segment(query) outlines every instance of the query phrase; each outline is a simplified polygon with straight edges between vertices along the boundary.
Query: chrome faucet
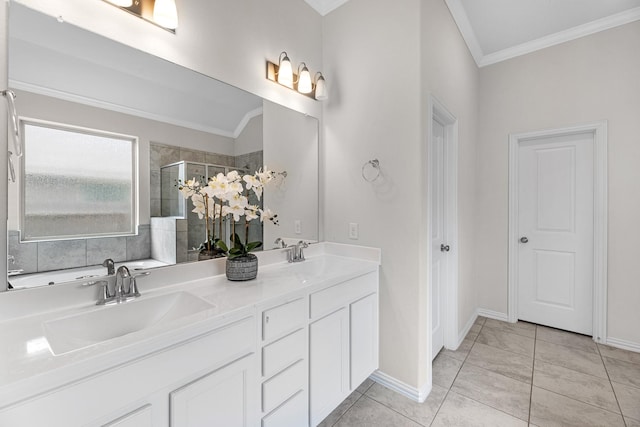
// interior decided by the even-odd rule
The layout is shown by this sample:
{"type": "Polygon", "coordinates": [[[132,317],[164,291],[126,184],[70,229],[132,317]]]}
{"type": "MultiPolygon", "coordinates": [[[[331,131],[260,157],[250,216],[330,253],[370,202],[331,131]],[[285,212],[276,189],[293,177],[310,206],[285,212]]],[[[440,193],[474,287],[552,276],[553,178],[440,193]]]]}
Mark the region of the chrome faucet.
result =
{"type": "Polygon", "coordinates": [[[132,275],[126,266],[120,266],[115,274],[115,284],[112,293],[110,290],[108,280],[101,280],[93,282],[84,283],[83,286],[95,285],[99,285],[103,287],[101,296],[95,305],[104,305],[122,303],[136,298],[141,295],[137,286],[136,278],[142,276],[146,276],[150,274],[149,272],[143,272],[138,274],[132,275]]]}
{"type": "Polygon", "coordinates": [[[278,237],[274,242],[275,248],[286,248],[287,246],[287,245],[284,240],[280,237],[278,237]]]}
{"type": "Polygon", "coordinates": [[[115,286],[114,295],[117,299],[121,299],[129,293],[131,285],[131,275],[129,270],[126,266],[122,266],[117,269],[115,286]],[[125,283],[128,285],[125,287],[125,283]]]}
{"type": "Polygon", "coordinates": [[[103,261],[102,266],[107,268],[107,274],[110,275],[114,275],[115,273],[115,265],[113,259],[109,258],[103,261]]]}
{"type": "Polygon", "coordinates": [[[296,262],[301,262],[305,260],[303,249],[308,248],[309,244],[301,240],[295,246],[291,246],[288,250],[287,255],[289,263],[296,262]]]}

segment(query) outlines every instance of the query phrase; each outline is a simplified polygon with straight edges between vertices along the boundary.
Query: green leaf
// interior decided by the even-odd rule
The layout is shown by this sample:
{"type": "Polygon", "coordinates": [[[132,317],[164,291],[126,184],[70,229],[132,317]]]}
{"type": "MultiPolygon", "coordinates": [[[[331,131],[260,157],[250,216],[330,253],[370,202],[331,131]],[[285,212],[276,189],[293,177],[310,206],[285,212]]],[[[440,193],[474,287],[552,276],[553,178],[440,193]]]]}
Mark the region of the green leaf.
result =
{"type": "Polygon", "coordinates": [[[229,252],[229,250],[227,246],[223,240],[219,239],[218,240],[216,243],[216,246],[220,249],[224,251],[225,253],[229,252]]]}
{"type": "Polygon", "coordinates": [[[256,241],[258,242],[252,242],[247,244],[246,247],[246,251],[247,253],[253,251],[253,250],[262,246],[262,242],[256,241]]]}

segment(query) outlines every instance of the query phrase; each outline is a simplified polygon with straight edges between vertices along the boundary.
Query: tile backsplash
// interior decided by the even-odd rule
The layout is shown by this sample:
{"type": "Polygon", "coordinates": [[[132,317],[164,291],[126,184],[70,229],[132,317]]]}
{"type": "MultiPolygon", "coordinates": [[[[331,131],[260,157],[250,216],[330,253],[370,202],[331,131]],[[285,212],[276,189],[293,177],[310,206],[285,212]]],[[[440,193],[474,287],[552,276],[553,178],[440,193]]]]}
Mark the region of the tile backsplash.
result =
{"type": "Polygon", "coordinates": [[[8,230],[8,254],[13,256],[15,261],[9,264],[9,270],[20,269],[25,273],[32,273],[95,265],[99,265],[107,258],[111,258],[117,262],[145,259],[150,258],[151,250],[150,225],[142,224],[138,226],[138,234],[134,236],[108,237],[36,242],[20,242],[20,234],[18,230],[8,230]]]}

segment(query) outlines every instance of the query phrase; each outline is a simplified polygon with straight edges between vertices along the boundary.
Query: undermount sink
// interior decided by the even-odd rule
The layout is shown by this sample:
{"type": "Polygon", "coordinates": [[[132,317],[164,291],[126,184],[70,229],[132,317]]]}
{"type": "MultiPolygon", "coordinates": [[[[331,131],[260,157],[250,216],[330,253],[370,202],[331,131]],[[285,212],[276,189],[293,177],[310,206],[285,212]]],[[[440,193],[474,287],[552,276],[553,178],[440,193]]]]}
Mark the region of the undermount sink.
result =
{"type": "Polygon", "coordinates": [[[213,305],[187,292],[178,292],[151,298],[140,297],[140,299],[116,305],[100,307],[92,311],[43,322],[44,334],[54,355],[59,355],[83,348],[155,326],[169,323],[198,312],[213,308],[213,305]]]}
{"type": "Polygon", "coordinates": [[[301,262],[286,264],[265,274],[264,276],[273,276],[277,277],[286,276],[291,276],[296,278],[303,284],[310,280],[319,279],[344,270],[349,265],[342,260],[336,259],[329,259],[324,257],[322,258],[310,258],[301,262]]]}

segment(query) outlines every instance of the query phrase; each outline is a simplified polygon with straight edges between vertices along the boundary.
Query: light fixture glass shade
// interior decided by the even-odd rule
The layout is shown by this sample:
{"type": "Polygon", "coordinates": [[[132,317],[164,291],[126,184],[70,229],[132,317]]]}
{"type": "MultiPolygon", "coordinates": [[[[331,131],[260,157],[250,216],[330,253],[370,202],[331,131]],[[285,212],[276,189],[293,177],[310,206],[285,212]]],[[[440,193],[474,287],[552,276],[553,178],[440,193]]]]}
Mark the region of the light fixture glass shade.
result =
{"type": "Polygon", "coordinates": [[[326,82],[323,76],[319,71],[316,75],[315,99],[320,101],[328,99],[328,94],[326,84],[326,82]]]}
{"type": "Polygon", "coordinates": [[[301,63],[299,67],[298,86],[298,92],[302,93],[307,94],[312,92],[312,85],[310,73],[305,63],[301,63]]]}
{"type": "Polygon", "coordinates": [[[133,0],[107,0],[111,3],[117,6],[122,7],[131,7],[133,3],[133,0]]]}
{"type": "Polygon", "coordinates": [[[293,89],[293,72],[291,64],[286,52],[282,52],[280,56],[278,69],[277,76],[277,80],[280,84],[288,87],[293,89]]]}
{"type": "Polygon", "coordinates": [[[153,20],[159,25],[165,28],[172,29],[176,29],[178,26],[178,21],[177,10],[175,0],[155,0],[154,8],[153,13],[153,20]]]}

